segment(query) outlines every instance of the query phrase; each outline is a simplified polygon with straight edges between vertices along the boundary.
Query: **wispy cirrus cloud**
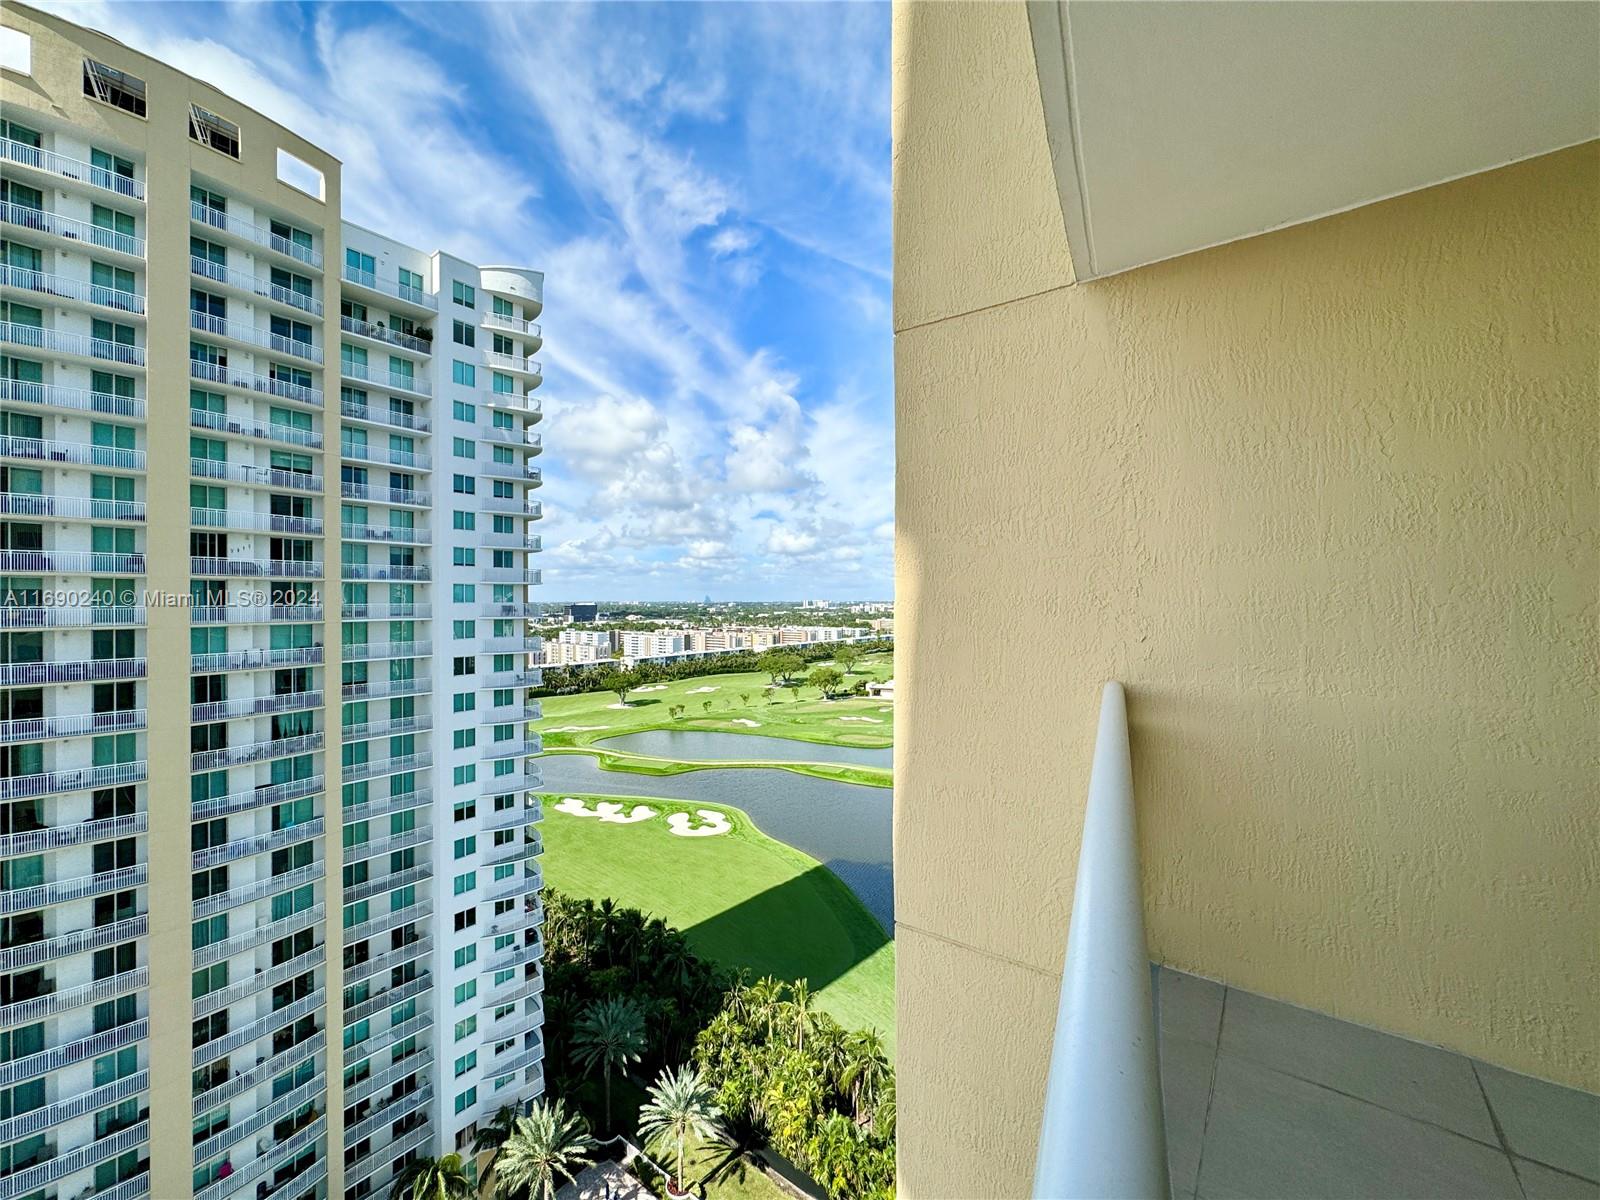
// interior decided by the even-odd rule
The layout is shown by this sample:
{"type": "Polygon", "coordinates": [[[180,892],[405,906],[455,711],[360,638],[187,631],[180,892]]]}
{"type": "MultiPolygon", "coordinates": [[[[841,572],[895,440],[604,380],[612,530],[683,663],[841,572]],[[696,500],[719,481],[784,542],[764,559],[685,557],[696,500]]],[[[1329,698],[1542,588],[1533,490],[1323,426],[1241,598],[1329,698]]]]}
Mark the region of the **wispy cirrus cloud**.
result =
{"type": "Polygon", "coordinates": [[[47,5],[200,77],[306,136],[342,160],[345,215],[359,224],[476,261],[525,263],[546,270],[544,571],[550,597],[884,595],[890,591],[893,507],[889,279],[888,8],[877,4],[171,4],[98,1],[47,5]]]}

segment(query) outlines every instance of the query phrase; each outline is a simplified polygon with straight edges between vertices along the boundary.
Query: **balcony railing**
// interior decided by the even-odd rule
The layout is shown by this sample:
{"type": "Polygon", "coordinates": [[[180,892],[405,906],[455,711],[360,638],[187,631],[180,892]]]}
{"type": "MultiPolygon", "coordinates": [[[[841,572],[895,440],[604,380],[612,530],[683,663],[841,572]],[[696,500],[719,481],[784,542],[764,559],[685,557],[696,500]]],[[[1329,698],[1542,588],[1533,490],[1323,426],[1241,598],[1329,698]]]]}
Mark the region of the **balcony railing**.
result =
{"type": "Polygon", "coordinates": [[[437,309],[437,298],[426,291],[388,279],[346,264],[341,273],[343,280],[391,298],[397,298],[424,308],[437,309]]]}
{"type": "Polygon", "coordinates": [[[320,664],[323,660],[323,648],[320,644],[311,646],[270,648],[254,648],[195,655],[191,655],[191,673],[208,673],[233,670],[249,670],[320,664]]]}
{"type": "Polygon", "coordinates": [[[145,297],[140,294],[65,276],[7,265],[0,268],[0,283],[10,287],[113,309],[132,314],[143,314],[145,310],[145,297]]]}
{"type": "Polygon", "coordinates": [[[1034,1197],[1168,1196],[1170,1192],[1155,1019],[1152,1007],[1150,970],[1145,938],[1125,694],[1120,684],[1108,683],[1104,688],[1084,822],[1053,1049],[1047,1079],[1034,1180],[1034,1197]]]}
{"type": "Polygon", "coordinates": [[[199,1067],[225,1056],[241,1048],[252,1044],[318,1010],[326,1002],[324,989],[318,989],[301,999],[265,1015],[222,1037],[195,1048],[192,1056],[193,1066],[199,1067]]]}
{"type": "Polygon", "coordinates": [[[374,323],[347,316],[341,316],[341,329],[346,332],[361,336],[422,355],[430,355],[432,351],[432,340],[414,336],[391,329],[380,322],[374,323]]]}
{"type": "Polygon", "coordinates": [[[95,499],[90,497],[30,493],[0,492],[0,516],[75,518],[96,521],[144,521],[147,514],[144,502],[95,499]]]}
{"type": "Polygon", "coordinates": [[[309,1102],[322,1097],[326,1084],[325,1075],[318,1073],[305,1083],[285,1093],[247,1117],[194,1146],[193,1162],[199,1166],[266,1127],[291,1114],[309,1102]]]}
{"type": "Polygon", "coordinates": [[[324,305],[321,300],[311,295],[273,283],[270,279],[265,279],[215,263],[197,256],[191,256],[191,273],[321,317],[324,305]]]}
{"type": "Polygon", "coordinates": [[[192,556],[191,571],[193,575],[207,577],[254,578],[321,578],[323,574],[323,563],[319,561],[295,559],[255,560],[251,559],[192,556]]]}
{"type": "Polygon", "coordinates": [[[0,1200],[5,1200],[43,1190],[46,1185],[136,1148],[149,1141],[149,1123],[142,1120],[136,1124],[115,1133],[59,1155],[37,1165],[0,1177],[0,1200]]]}
{"type": "MultiPolygon", "coordinates": [[[[259,1179],[312,1146],[326,1133],[326,1118],[321,1116],[286,1139],[273,1143],[265,1155],[257,1158],[240,1169],[194,1192],[194,1200],[220,1200],[252,1185],[259,1179]]],[[[255,1189],[250,1187],[250,1194],[255,1196],[255,1189]]]]}
{"type": "Polygon", "coordinates": [[[82,242],[106,250],[142,259],[146,256],[144,239],[67,216],[15,203],[0,203],[0,221],[60,238],[82,242]]]}
{"type": "Polygon", "coordinates": [[[411,470],[431,470],[431,457],[424,452],[395,449],[385,446],[341,439],[340,456],[355,461],[374,462],[411,470]]]}
{"type": "Polygon", "coordinates": [[[346,764],[343,769],[343,778],[346,783],[373,779],[395,774],[431,768],[432,762],[432,750],[423,750],[410,754],[395,756],[385,756],[362,762],[346,764]]]}
{"type": "Polygon", "coordinates": [[[0,664],[0,687],[14,687],[50,683],[106,682],[143,678],[146,672],[146,658],[140,657],[125,659],[104,659],[69,661],[35,662],[0,664]]]}
{"type": "Polygon", "coordinates": [[[343,378],[372,384],[378,386],[426,397],[432,394],[431,383],[426,379],[341,357],[340,372],[343,378]]]}
{"type": "Polygon", "coordinates": [[[401,603],[347,604],[341,605],[341,615],[344,620],[431,620],[431,605],[425,602],[407,604],[401,603]]]}
{"type": "Polygon", "coordinates": [[[199,870],[284,848],[320,837],[323,831],[323,817],[315,817],[262,834],[238,838],[191,853],[191,870],[199,870]]]}
{"type": "Polygon", "coordinates": [[[432,912],[432,902],[422,897],[414,903],[401,909],[391,911],[344,929],[342,940],[345,946],[352,946],[403,925],[427,921],[432,912]]]}
{"type": "Polygon", "coordinates": [[[0,400],[140,419],[145,417],[146,407],[143,399],[81,388],[67,387],[14,379],[0,379],[0,400]]]}
{"type": "Polygon", "coordinates": [[[423,863],[410,868],[369,879],[361,883],[346,887],[343,896],[344,903],[351,904],[378,896],[430,879],[433,873],[431,864],[423,863]]]}
{"type": "MultiPolygon", "coordinates": [[[[0,856],[22,855],[86,844],[101,840],[138,835],[146,832],[148,827],[148,812],[138,812],[97,820],[81,821],[0,835],[0,856]]],[[[7,722],[13,725],[22,722],[7,722]]]]}
{"type": "Polygon", "coordinates": [[[84,161],[6,138],[0,140],[0,153],[8,161],[49,173],[65,179],[73,180],[129,198],[142,201],[145,196],[143,181],[121,175],[84,161]]]}
{"type": "Polygon", "coordinates": [[[323,262],[320,252],[272,232],[269,228],[262,227],[197,201],[191,201],[191,220],[231,234],[242,239],[267,248],[313,267],[320,268],[323,262]]]}
{"type": "Polygon", "coordinates": [[[51,628],[85,628],[127,626],[144,626],[147,612],[141,607],[100,607],[74,608],[29,606],[13,607],[0,605],[0,630],[42,629],[51,628]]]}
{"type": "Polygon", "coordinates": [[[426,657],[431,654],[431,643],[428,639],[400,641],[345,643],[341,650],[342,661],[368,661],[426,657]]]}
{"type": "Polygon", "coordinates": [[[378,564],[342,562],[340,574],[343,578],[356,580],[391,581],[427,581],[431,579],[431,569],[424,565],[378,564]]]}
{"type": "Polygon", "coordinates": [[[8,1143],[110,1106],[149,1090],[150,1075],[147,1069],[102,1086],[51,1103],[0,1123],[0,1143],[8,1143]]]}
{"type": "Polygon", "coordinates": [[[246,322],[233,320],[207,313],[191,310],[191,328],[195,330],[302,359],[317,364],[323,363],[323,349],[312,342],[280,335],[246,322]]]}
{"type": "Polygon", "coordinates": [[[190,372],[192,377],[223,385],[274,396],[311,406],[322,407],[323,393],[319,388],[242,370],[202,359],[190,358],[190,372]]]}
{"type": "Polygon", "coordinates": [[[191,820],[201,821],[262,808],[317,794],[323,790],[325,780],[322,773],[286,782],[264,785],[192,803],[191,820]]]}
{"type": "MultiPolygon", "coordinates": [[[[422,996],[432,988],[432,974],[425,970],[418,975],[397,986],[387,988],[343,1010],[342,1018],[345,1029],[350,1029],[362,1020],[368,1019],[409,999],[422,996]]],[[[431,1026],[431,1013],[425,1011],[399,1025],[371,1033],[368,1038],[349,1047],[344,1057],[346,1062],[355,1062],[370,1055],[376,1050],[431,1026]],[[390,1035],[386,1041],[383,1035],[390,1035]]]]}
{"type": "Polygon", "coordinates": [[[305,492],[321,493],[323,484],[322,476],[311,473],[259,467],[204,458],[190,458],[190,470],[192,476],[274,488],[283,488],[305,492]]]}
{"type": "Polygon", "coordinates": [[[324,965],[326,947],[319,943],[307,951],[266,968],[256,967],[253,972],[248,972],[248,966],[242,968],[228,986],[196,998],[193,1002],[194,1018],[207,1016],[324,965]]]}
{"type": "Polygon", "coordinates": [[[231,936],[226,939],[195,950],[193,954],[193,965],[197,968],[220,962],[321,923],[325,912],[323,904],[316,904],[309,908],[262,923],[254,928],[231,936]]]}
{"type": "Polygon", "coordinates": [[[194,1102],[195,1111],[211,1111],[234,1097],[249,1091],[316,1056],[326,1044],[325,1032],[318,1030],[308,1038],[300,1041],[287,1049],[229,1077],[212,1088],[195,1093],[194,1102]]]}
{"type": "Polygon", "coordinates": [[[404,679],[383,679],[359,681],[341,685],[341,700],[354,700],[425,694],[432,692],[432,678],[419,677],[404,679]]]}
{"type": "Polygon", "coordinates": [[[418,490],[376,486],[363,483],[341,482],[341,498],[346,499],[364,500],[379,503],[423,507],[431,506],[431,500],[426,492],[418,490]]]}
{"type": "Polygon", "coordinates": [[[0,971],[14,971],[90,951],[145,936],[148,931],[148,916],[143,913],[107,925],[78,929],[54,937],[15,945],[0,950],[0,971]]]}
{"type": "Polygon", "coordinates": [[[246,605],[233,607],[213,606],[198,606],[190,608],[191,622],[197,624],[257,624],[286,622],[290,623],[321,622],[324,618],[324,609],[319,605],[246,605]]]}
{"type": "Polygon", "coordinates": [[[431,1125],[425,1123],[387,1145],[382,1155],[374,1154],[354,1164],[346,1170],[345,1179],[347,1188],[352,1188],[370,1177],[380,1168],[385,1168],[402,1155],[427,1144],[434,1137],[431,1125]]]}
{"type": "Polygon", "coordinates": [[[431,953],[433,949],[431,935],[425,934],[414,934],[398,947],[387,946],[379,953],[343,969],[342,978],[344,986],[350,987],[378,975],[387,975],[390,971],[403,969],[407,964],[431,953]]]}
{"type": "Polygon", "coordinates": [[[416,545],[428,545],[431,539],[426,528],[386,526],[349,522],[341,524],[341,535],[343,539],[416,545]]]}
{"type": "Polygon", "coordinates": [[[251,743],[198,752],[191,755],[191,770],[197,772],[244,765],[284,757],[313,752],[322,748],[324,735],[319,731],[294,737],[263,740],[251,743]]]}
{"type": "Polygon", "coordinates": [[[235,436],[265,439],[319,450],[324,442],[320,433],[283,424],[241,420],[207,410],[191,409],[191,425],[235,436]]]}
{"type": "Polygon", "coordinates": [[[22,1000],[0,1008],[0,1024],[8,1027],[33,1022],[91,1005],[100,1003],[148,986],[148,967],[136,968],[78,986],[22,1000]]]}
{"type": "Polygon", "coordinates": [[[147,763],[135,762],[52,771],[0,778],[0,802],[141,782],[147,778],[147,763]]]}
{"type": "Polygon", "coordinates": [[[145,471],[145,455],[143,451],[122,448],[10,435],[0,435],[0,457],[11,457],[54,464],[90,466],[116,470],[145,471]]]}
{"type": "Polygon", "coordinates": [[[490,311],[485,313],[481,323],[484,327],[507,330],[520,335],[537,338],[541,337],[541,328],[538,323],[520,318],[490,311]]]}
{"type": "Polygon", "coordinates": [[[319,536],[322,532],[322,518],[282,515],[254,510],[190,508],[191,525],[200,528],[219,528],[250,532],[313,536],[319,536]]]}
{"type": "MultiPolygon", "coordinates": [[[[381,857],[396,852],[428,843],[432,838],[432,828],[419,828],[370,841],[346,845],[343,851],[342,864],[347,865],[359,861],[381,857]]],[[[345,944],[350,945],[357,940],[346,931],[345,944]]]]}
{"type": "Polygon", "coordinates": [[[96,338],[89,335],[14,322],[0,322],[0,340],[31,349],[88,357],[132,367],[144,367],[146,360],[145,349],[141,346],[105,339],[96,338]]]}
{"type": "Polygon", "coordinates": [[[239,697],[218,701],[191,705],[191,722],[198,724],[221,720],[252,716],[302,711],[321,707],[323,702],[322,690],[307,690],[286,693],[239,697]]]}
{"type": "Polygon", "coordinates": [[[342,399],[340,410],[342,416],[352,419],[425,433],[431,431],[431,422],[427,417],[349,400],[342,399]]]}
{"type": "Polygon", "coordinates": [[[430,1103],[433,1095],[431,1086],[425,1083],[417,1089],[381,1103],[369,1114],[345,1129],[346,1145],[353,1145],[414,1112],[430,1103]]]}
{"type": "MultiPolygon", "coordinates": [[[[417,1053],[370,1075],[354,1081],[344,1088],[344,1102],[348,1107],[411,1076],[424,1072],[432,1063],[431,1048],[421,1047],[417,1053]]],[[[351,1061],[347,1054],[346,1063],[351,1061]]]]}
{"type": "MultiPolygon", "coordinates": [[[[143,730],[146,726],[146,712],[142,709],[136,709],[12,719],[0,722],[0,745],[129,731],[143,730]]],[[[8,835],[0,835],[0,847],[8,843],[8,835]]]]}
{"type": "Polygon", "coordinates": [[[37,1053],[0,1064],[0,1087],[43,1075],[89,1059],[95,1058],[143,1040],[149,1036],[148,1019],[140,1018],[125,1024],[75,1040],[55,1045],[37,1053]]]}
{"type": "Polygon", "coordinates": [[[0,571],[18,574],[84,574],[107,575],[143,575],[146,569],[144,554],[83,551],[36,550],[0,550],[0,571]]]}
{"type": "Polygon", "coordinates": [[[341,816],[345,823],[377,818],[401,811],[416,810],[418,820],[425,819],[432,806],[432,789],[424,785],[420,790],[379,797],[347,806],[341,816]]]}
{"type": "Polygon", "coordinates": [[[147,877],[147,865],[140,864],[126,868],[0,892],[0,915],[7,915],[45,906],[143,886],[147,877]]]}

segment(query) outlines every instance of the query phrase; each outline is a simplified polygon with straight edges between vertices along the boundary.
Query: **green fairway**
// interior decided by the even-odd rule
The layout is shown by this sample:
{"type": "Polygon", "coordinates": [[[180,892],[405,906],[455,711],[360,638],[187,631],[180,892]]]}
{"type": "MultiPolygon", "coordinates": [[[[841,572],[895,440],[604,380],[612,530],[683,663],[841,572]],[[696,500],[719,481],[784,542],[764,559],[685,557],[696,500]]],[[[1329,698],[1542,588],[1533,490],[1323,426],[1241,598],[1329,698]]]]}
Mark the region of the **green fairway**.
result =
{"type": "Polygon", "coordinates": [[[634,824],[607,823],[558,811],[555,796],[545,797],[543,872],[547,881],[561,892],[597,900],[608,897],[625,906],[636,907],[683,931],[698,954],[732,968],[745,968],[755,977],[770,974],[782,980],[807,979],[821,1007],[848,1028],[881,1030],[892,1048],[894,1031],[894,948],[881,926],[843,882],[814,859],[764,835],[740,809],[667,800],[588,795],[577,797],[590,803],[613,801],[628,811],[640,803],[656,810],[657,817],[634,824]],[[718,836],[682,837],[668,832],[668,814],[712,808],[728,816],[732,831],[718,836]]]}
{"type": "MultiPolygon", "coordinates": [[[[611,736],[659,728],[700,730],[773,736],[826,745],[883,748],[893,744],[892,706],[870,698],[820,699],[815,688],[801,687],[798,701],[789,689],[772,689],[768,675],[753,672],[704,676],[654,685],[631,693],[625,707],[612,692],[590,692],[542,698],[543,718],[532,725],[549,749],[580,748],[601,752],[603,767],[660,775],[709,766],[751,766],[748,762],[676,764],[596,747],[596,743],[611,736]],[[680,704],[686,708],[682,717],[674,720],[669,709],[680,704]]],[[[889,785],[889,773],[867,767],[769,763],[853,782],[889,785]]],[[[851,679],[885,680],[893,674],[892,654],[876,654],[861,658],[851,679]]]]}

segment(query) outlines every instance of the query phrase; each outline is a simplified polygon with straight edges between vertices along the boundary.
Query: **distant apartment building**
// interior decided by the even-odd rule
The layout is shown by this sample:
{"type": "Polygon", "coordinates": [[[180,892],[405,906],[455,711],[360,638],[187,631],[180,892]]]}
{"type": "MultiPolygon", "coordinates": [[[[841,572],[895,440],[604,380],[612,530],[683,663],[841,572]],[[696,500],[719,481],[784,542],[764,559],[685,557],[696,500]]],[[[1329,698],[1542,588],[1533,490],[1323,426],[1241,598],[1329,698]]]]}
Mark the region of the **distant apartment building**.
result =
{"type": "Polygon", "coordinates": [[[572,622],[579,623],[594,623],[598,618],[598,605],[594,603],[576,603],[568,606],[567,615],[572,622]]]}
{"type": "Polygon", "coordinates": [[[5,109],[0,135],[6,286],[0,328],[0,873],[0,1197],[312,1198],[384,1196],[409,1161],[462,1148],[497,1109],[543,1092],[540,871],[529,658],[537,517],[541,273],[524,267],[480,267],[342,222],[339,161],[227,95],[115,41],[15,3],[5,6],[5,109]]]}
{"type": "Polygon", "coordinates": [[[620,653],[622,657],[635,660],[681,655],[688,651],[682,631],[662,632],[641,632],[625,631],[620,634],[620,653]]]}

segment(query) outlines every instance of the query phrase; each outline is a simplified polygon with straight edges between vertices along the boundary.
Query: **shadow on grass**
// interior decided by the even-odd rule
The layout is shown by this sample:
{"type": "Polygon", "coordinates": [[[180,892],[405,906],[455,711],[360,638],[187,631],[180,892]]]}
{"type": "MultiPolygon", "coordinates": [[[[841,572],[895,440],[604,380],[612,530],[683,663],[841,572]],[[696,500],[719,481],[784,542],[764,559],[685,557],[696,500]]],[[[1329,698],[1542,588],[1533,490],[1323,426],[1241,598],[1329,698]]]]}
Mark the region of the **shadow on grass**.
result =
{"type": "Polygon", "coordinates": [[[839,877],[820,865],[703,920],[683,931],[697,951],[724,963],[747,968],[752,979],[770,974],[785,982],[804,977],[814,993],[835,982],[892,940],[839,877]]]}

